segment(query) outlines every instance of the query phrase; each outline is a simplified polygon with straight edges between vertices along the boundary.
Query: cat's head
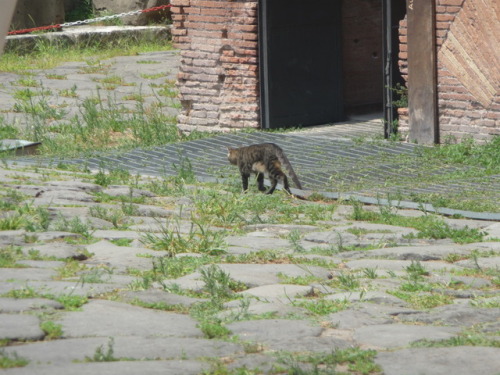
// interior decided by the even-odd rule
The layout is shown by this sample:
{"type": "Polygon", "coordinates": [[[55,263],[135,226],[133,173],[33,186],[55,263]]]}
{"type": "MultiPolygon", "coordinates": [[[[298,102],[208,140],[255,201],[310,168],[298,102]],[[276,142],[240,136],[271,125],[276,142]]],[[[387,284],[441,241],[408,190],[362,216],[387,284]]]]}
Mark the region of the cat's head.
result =
{"type": "Polygon", "coordinates": [[[239,156],[238,150],[237,148],[227,147],[228,153],[228,160],[231,164],[236,165],[237,165],[238,159],[238,154],[239,156]]]}

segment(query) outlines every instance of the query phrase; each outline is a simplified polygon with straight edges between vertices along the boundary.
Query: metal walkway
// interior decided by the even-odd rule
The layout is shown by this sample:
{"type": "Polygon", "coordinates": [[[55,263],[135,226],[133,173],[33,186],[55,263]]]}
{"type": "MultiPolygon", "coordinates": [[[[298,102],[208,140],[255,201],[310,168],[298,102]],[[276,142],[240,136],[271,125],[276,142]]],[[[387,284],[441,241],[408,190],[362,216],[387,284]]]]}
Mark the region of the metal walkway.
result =
{"type": "MultiPolygon", "coordinates": [[[[170,176],[178,174],[178,168],[183,158],[191,163],[193,172],[200,181],[218,181],[229,178],[234,178],[239,175],[237,168],[227,163],[227,146],[235,147],[258,143],[273,142],[283,148],[301,181],[305,190],[317,192],[332,198],[354,198],[366,203],[383,204],[391,203],[410,208],[424,208],[430,211],[438,211],[445,214],[460,214],[466,217],[481,219],[500,220],[500,213],[479,213],[442,209],[435,209],[431,206],[413,202],[413,198],[419,194],[441,194],[459,196],[470,194],[483,194],[500,206],[500,175],[474,180],[469,178],[457,179],[444,183],[435,183],[431,177],[457,171],[452,168],[430,168],[424,177],[418,166],[418,154],[424,146],[405,143],[393,143],[384,141],[358,140],[340,136],[343,127],[351,130],[345,134],[353,136],[353,124],[346,124],[291,133],[272,133],[262,132],[223,134],[214,137],[147,149],[136,149],[131,151],[82,159],[53,159],[27,158],[15,159],[18,164],[28,164],[55,165],[62,163],[73,165],[84,165],[91,169],[126,169],[132,174],[156,176],[170,176]]],[[[366,127],[360,128],[364,133],[368,131],[366,127]]]]}

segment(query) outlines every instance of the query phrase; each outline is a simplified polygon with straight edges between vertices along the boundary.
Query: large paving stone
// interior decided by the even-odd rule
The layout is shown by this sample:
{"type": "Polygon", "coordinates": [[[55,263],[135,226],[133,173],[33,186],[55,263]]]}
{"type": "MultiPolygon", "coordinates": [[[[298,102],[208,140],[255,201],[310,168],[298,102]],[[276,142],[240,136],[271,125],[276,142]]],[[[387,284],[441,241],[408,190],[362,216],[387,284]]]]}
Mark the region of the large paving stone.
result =
{"type": "Polygon", "coordinates": [[[163,303],[169,305],[179,305],[188,307],[196,303],[207,301],[206,299],[190,297],[166,292],[162,290],[146,290],[144,291],[127,291],[120,293],[121,298],[126,301],[130,302],[136,300],[140,301],[144,303],[163,303]]]}
{"type": "Polygon", "coordinates": [[[484,228],[484,231],[488,234],[486,237],[487,240],[496,240],[500,239],[500,223],[494,223],[484,228]]]}
{"type": "Polygon", "coordinates": [[[468,346],[464,347],[434,348],[417,348],[400,350],[392,352],[386,352],[378,353],[374,361],[382,367],[385,375],[399,375],[403,374],[408,375],[474,375],[498,375],[500,370],[500,348],[468,346]]]}
{"type": "Polygon", "coordinates": [[[152,262],[151,258],[137,256],[140,255],[148,255],[151,257],[164,255],[160,252],[148,249],[123,246],[118,246],[106,240],[102,240],[86,247],[87,250],[94,255],[88,260],[93,263],[95,262],[107,265],[114,268],[118,272],[123,272],[130,268],[144,270],[148,270],[152,268],[152,262]]]}
{"type": "Polygon", "coordinates": [[[139,374],[158,375],[172,374],[193,375],[197,375],[210,367],[208,363],[204,362],[184,360],[174,360],[170,361],[130,361],[112,362],[84,363],[68,364],[63,366],[59,365],[41,365],[36,367],[36,372],[33,372],[33,368],[29,366],[27,367],[3,370],[3,373],[10,375],[73,375],[135,375],[139,374]]]}
{"type": "Polygon", "coordinates": [[[59,302],[48,299],[42,298],[28,298],[24,299],[12,298],[0,298],[0,313],[13,313],[34,310],[59,309],[65,308],[59,302]]]}
{"type": "Polygon", "coordinates": [[[36,237],[38,242],[45,242],[57,240],[68,239],[76,239],[81,237],[81,235],[76,233],[67,232],[61,231],[46,231],[48,232],[34,233],[32,235],[36,237]]]}
{"type": "Polygon", "coordinates": [[[93,297],[99,296],[99,295],[111,292],[120,287],[120,284],[100,283],[82,283],[78,281],[25,281],[23,282],[0,282],[0,294],[8,293],[13,290],[32,289],[36,292],[42,294],[49,294],[58,296],[61,295],[71,295],[93,297]]]}
{"type": "Polygon", "coordinates": [[[226,326],[241,340],[260,343],[275,350],[300,351],[330,351],[336,348],[344,348],[350,345],[348,342],[331,337],[322,337],[323,328],[314,326],[308,321],[274,319],[272,320],[261,320],[247,321],[232,323],[226,326]]]}
{"type": "Polygon", "coordinates": [[[43,190],[39,192],[37,197],[33,200],[35,204],[40,205],[60,205],[71,204],[94,203],[94,197],[91,195],[83,191],[73,190],[69,190],[58,189],[56,190],[49,190],[47,191],[43,190]]]}
{"type": "Polygon", "coordinates": [[[266,300],[267,299],[278,299],[282,301],[287,301],[298,296],[304,296],[312,292],[312,287],[308,286],[297,285],[289,284],[270,284],[248,289],[239,293],[239,294],[252,296],[266,300]]]}
{"type": "Polygon", "coordinates": [[[42,364],[60,364],[71,363],[75,361],[83,361],[87,358],[92,358],[99,347],[103,348],[105,353],[112,346],[114,358],[124,358],[138,360],[200,359],[204,357],[226,357],[244,352],[242,345],[222,341],[192,338],[184,338],[170,337],[166,338],[129,336],[117,336],[112,338],[104,337],[73,338],[31,343],[5,348],[6,353],[15,353],[31,362],[30,366],[42,364]]]}
{"type": "Polygon", "coordinates": [[[88,182],[84,182],[76,180],[60,180],[56,181],[49,181],[44,184],[49,187],[55,190],[60,190],[78,191],[91,192],[93,193],[102,191],[102,186],[88,182]]]}
{"type": "Polygon", "coordinates": [[[346,300],[351,302],[362,301],[368,301],[372,302],[376,304],[385,304],[395,306],[407,306],[406,302],[392,295],[383,292],[373,291],[368,291],[363,293],[359,292],[349,292],[337,293],[331,294],[325,297],[325,299],[332,300],[339,300],[343,301],[346,300]]]}
{"type": "Polygon", "coordinates": [[[0,314],[0,340],[6,339],[9,340],[40,340],[46,335],[40,328],[40,322],[38,317],[31,315],[19,315],[3,314],[0,314]]]}
{"type": "Polygon", "coordinates": [[[75,257],[79,255],[84,251],[84,247],[77,245],[69,244],[65,242],[51,242],[53,243],[41,244],[36,244],[28,245],[23,247],[23,252],[27,254],[31,250],[39,252],[40,256],[44,256],[62,258],[71,258],[75,257]]]}
{"type": "Polygon", "coordinates": [[[56,261],[34,260],[21,260],[16,263],[32,268],[54,269],[62,267],[66,264],[64,261],[56,261]]]}
{"type": "MultiPolygon", "coordinates": [[[[370,268],[391,271],[401,272],[405,272],[406,268],[412,264],[412,261],[408,260],[397,260],[375,259],[361,259],[346,262],[345,264],[348,268],[353,269],[359,269],[370,268]]],[[[449,263],[443,262],[439,262],[435,261],[431,262],[421,262],[421,265],[428,271],[444,271],[454,269],[460,269],[462,268],[449,263]]]]}
{"type": "Polygon", "coordinates": [[[405,313],[398,315],[398,318],[403,321],[410,322],[416,322],[428,324],[441,324],[449,326],[454,326],[469,327],[476,324],[491,322],[500,322],[500,308],[479,308],[464,304],[451,304],[437,307],[428,311],[405,313]]]}
{"type": "Polygon", "coordinates": [[[418,231],[411,228],[393,226],[389,225],[358,222],[350,225],[334,227],[333,230],[324,232],[315,232],[307,234],[303,239],[310,242],[317,243],[325,243],[337,246],[356,245],[364,246],[368,245],[390,243],[398,243],[407,244],[410,242],[402,237],[412,234],[416,235],[418,231]],[[354,234],[350,231],[358,231],[360,234],[354,234]]]}
{"type": "Polygon", "coordinates": [[[441,260],[452,254],[464,256],[470,254],[472,250],[476,249],[476,246],[466,245],[459,245],[455,244],[449,245],[421,245],[394,247],[390,247],[365,251],[354,251],[343,253],[344,258],[357,259],[368,258],[372,257],[393,259],[400,260],[431,261],[429,260],[441,260]]]}
{"type": "Polygon", "coordinates": [[[477,268],[478,266],[482,269],[493,269],[497,270],[500,269],[500,256],[495,256],[497,257],[481,257],[477,259],[477,265],[475,260],[471,259],[464,260],[456,262],[457,265],[469,268],[477,268]]]}
{"type": "Polygon", "coordinates": [[[200,330],[196,328],[197,322],[187,315],[149,309],[116,302],[101,300],[94,300],[83,306],[82,311],[68,313],[59,321],[63,325],[64,337],[113,336],[168,337],[172,336],[183,337],[199,337],[203,336],[200,330]]]}
{"type": "Polygon", "coordinates": [[[300,315],[304,315],[303,309],[290,305],[290,300],[284,300],[281,298],[268,298],[263,299],[259,298],[248,298],[247,302],[249,303],[248,307],[244,307],[241,299],[234,300],[224,304],[225,309],[221,315],[225,317],[230,316],[240,316],[268,314],[273,314],[277,317],[284,317],[291,315],[297,316],[300,315]]]}
{"type": "Polygon", "coordinates": [[[24,230],[8,230],[4,231],[0,231],[0,246],[9,246],[7,245],[19,246],[25,244],[25,236],[27,232],[24,230]]]}
{"type": "Polygon", "coordinates": [[[328,273],[326,269],[320,267],[308,266],[304,266],[292,264],[219,264],[218,266],[224,271],[230,274],[231,278],[244,283],[250,287],[255,287],[264,285],[277,284],[281,281],[279,275],[280,274],[292,277],[307,276],[311,275],[327,279],[328,273]]]}
{"type": "Polygon", "coordinates": [[[384,349],[402,347],[406,346],[414,342],[426,339],[431,340],[439,340],[451,338],[461,330],[454,327],[439,327],[393,324],[382,324],[376,325],[365,326],[355,329],[354,334],[354,338],[357,343],[364,347],[369,347],[375,349],[384,349]]]}
{"type": "Polygon", "coordinates": [[[121,231],[115,230],[105,230],[97,229],[92,233],[92,237],[104,239],[109,241],[112,240],[124,239],[139,240],[143,237],[139,232],[129,230],[125,231],[119,230],[121,231]]]}
{"type": "Polygon", "coordinates": [[[407,313],[416,311],[405,308],[381,305],[366,302],[353,305],[349,309],[328,315],[328,319],[333,325],[339,329],[355,329],[363,326],[372,325],[383,325],[395,323],[395,316],[401,313],[407,313]]]}
{"type": "Polygon", "coordinates": [[[47,280],[48,281],[52,280],[53,277],[57,275],[56,271],[52,269],[34,268],[2,268],[2,271],[0,273],[0,281],[33,281],[31,280],[43,281],[47,280]]]}
{"type": "Polygon", "coordinates": [[[311,225],[286,224],[252,224],[250,225],[246,225],[243,229],[251,231],[269,232],[278,234],[282,236],[288,234],[293,231],[296,231],[302,233],[306,233],[318,230],[317,229],[317,226],[311,225]]]}
{"type": "Polygon", "coordinates": [[[106,188],[102,190],[102,193],[114,197],[120,197],[122,196],[135,198],[146,197],[153,197],[156,195],[151,192],[146,190],[134,188],[130,188],[129,186],[117,185],[111,185],[106,188]]]}
{"type": "MultiPolygon", "coordinates": [[[[270,233],[265,233],[265,235],[259,236],[255,235],[255,231],[254,234],[248,234],[245,236],[230,236],[226,238],[226,243],[230,246],[242,247],[253,251],[264,250],[271,250],[287,248],[291,248],[290,241],[280,238],[270,233]]],[[[261,231],[256,233],[262,233],[261,231]]]]}

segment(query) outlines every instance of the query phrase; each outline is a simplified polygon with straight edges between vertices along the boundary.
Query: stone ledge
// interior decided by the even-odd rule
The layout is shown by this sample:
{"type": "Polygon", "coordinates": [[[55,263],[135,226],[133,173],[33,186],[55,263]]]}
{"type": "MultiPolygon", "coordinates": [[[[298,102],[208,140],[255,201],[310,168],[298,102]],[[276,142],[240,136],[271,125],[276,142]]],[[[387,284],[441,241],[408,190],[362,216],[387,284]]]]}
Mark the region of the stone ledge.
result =
{"type": "Polygon", "coordinates": [[[62,31],[50,32],[39,34],[31,34],[8,36],[6,39],[5,51],[15,51],[20,52],[32,50],[40,40],[45,40],[48,42],[70,45],[74,45],[80,43],[98,42],[109,43],[124,37],[137,37],[154,39],[159,38],[171,39],[171,26],[77,26],[65,28],[62,31]]]}

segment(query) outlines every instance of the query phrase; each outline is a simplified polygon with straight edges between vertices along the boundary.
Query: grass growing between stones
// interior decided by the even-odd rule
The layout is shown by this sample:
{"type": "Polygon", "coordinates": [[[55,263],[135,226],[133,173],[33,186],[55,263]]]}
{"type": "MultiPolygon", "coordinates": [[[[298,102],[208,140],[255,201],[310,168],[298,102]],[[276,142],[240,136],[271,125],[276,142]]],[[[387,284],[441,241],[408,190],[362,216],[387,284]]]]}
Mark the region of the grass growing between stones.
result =
{"type": "Polygon", "coordinates": [[[298,375],[322,375],[346,373],[369,375],[367,374],[381,374],[382,372],[380,367],[373,362],[377,352],[373,350],[363,350],[359,348],[349,348],[347,349],[338,349],[329,353],[298,354],[282,353],[277,354],[279,364],[275,365],[275,373],[284,373],[298,375]]]}
{"type": "Polygon", "coordinates": [[[2,349],[0,349],[0,368],[5,369],[20,367],[24,367],[24,366],[28,365],[29,361],[28,360],[24,358],[19,356],[18,354],[14,352],[13,354],[7,353],[2,349]]]}
{"type": "Polygon", "coordinates": [[[353,202],[354,211],[351,219],[362,221],[366,221],[383,224],[415,228],[420,232],[416,235],[408,235],[404,237],[409,240],[425,238],[434,239],[443,239],[448,238],[459,244],[464,244],[468,243],[481,242],[486,234],[479,229],[466,227],[458,229],[454,228],[447,224],[441,216],[430,214],[414,217],[410,217],[399,215],[393,212],[392,207],[380,207],[380,212],[369,211],[365,210],[359,202],[353,202]]]}
{"type": "Polygon", "coordinates": [[[500,341],[494,336],[500,334],[499,331],[488,334],[483,333],[475,329],[469,329],[462,332],[457,336],[448,339],[440,340],[422,340],[412,343],[411,346],[419,348],[426,347],[444,347],[467,346],[480,346],[495,347],[500,348],[500,341]]]}

